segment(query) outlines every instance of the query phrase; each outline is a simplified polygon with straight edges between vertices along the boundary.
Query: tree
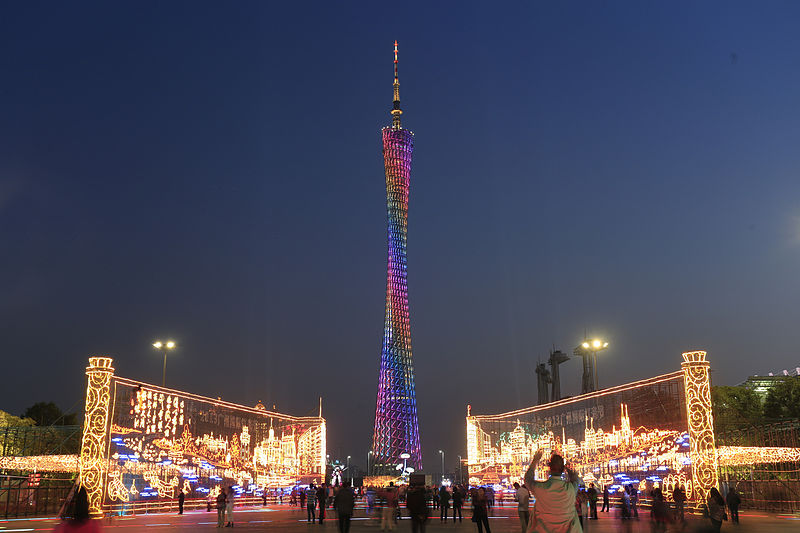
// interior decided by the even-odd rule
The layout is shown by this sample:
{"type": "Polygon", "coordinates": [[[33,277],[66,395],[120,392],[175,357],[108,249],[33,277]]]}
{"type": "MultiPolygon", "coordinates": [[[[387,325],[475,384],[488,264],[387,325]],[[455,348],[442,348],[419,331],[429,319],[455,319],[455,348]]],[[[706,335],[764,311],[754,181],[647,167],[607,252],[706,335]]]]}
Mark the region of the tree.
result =
{"type": "Polygon", "coordinates": [[[746,387],[738,386],[714,386],[712,390],[712,401],[715,426],[718,433],[738,429],[750,428],[761,424],[762,412],[761,400],[755,391],[746,387]]]}
{"type": "Polygon", "coordinates": [[[800,377],[787,377],[779,382],[768,391],[764,406],[764,416],[768,418],[800,418],[800,377]]]}
{"type": "Polygon", "coordinates": [[[26,409],[23,417],[33,419],[38,426],[63,425],[77,425],[78,422],[76,413],[67,414],[62,412],[60,408],[53,402],[38,402],[26,409]]]}
{"type": "Polygon", "coordinates": [[[32,419],[28,418],[23,418],[17,417],[6,412],[0,410],[0,427],[23,427],[32,426],[36,424],[32,419]]]}

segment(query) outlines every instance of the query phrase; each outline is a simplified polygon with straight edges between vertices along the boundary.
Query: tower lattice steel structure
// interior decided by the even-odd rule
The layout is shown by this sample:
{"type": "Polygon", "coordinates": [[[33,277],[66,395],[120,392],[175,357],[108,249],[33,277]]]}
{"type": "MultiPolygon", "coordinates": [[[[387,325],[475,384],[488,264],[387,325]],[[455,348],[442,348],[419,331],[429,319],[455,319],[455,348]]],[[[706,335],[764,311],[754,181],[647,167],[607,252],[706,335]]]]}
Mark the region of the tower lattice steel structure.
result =
{"type": "Polygon", "coordinates": [[[410,171],[413,147],[413,133],[401,127],[401,115],[398,72],[397,45],[395,40],[394,59],[394,98],[392,111],[392,126],[383,128],[382,135],[387,197],[388,225],[388,263],[385,320],[372,451],[374,455],[373,474],[396,473],[396,465],[405,463],[416,470],[421,470],[422,460],[417,417],[410,329],[407,282],[407,227],[410,171]],[[404,461],[403,454],[410,455],[404,461]]]}

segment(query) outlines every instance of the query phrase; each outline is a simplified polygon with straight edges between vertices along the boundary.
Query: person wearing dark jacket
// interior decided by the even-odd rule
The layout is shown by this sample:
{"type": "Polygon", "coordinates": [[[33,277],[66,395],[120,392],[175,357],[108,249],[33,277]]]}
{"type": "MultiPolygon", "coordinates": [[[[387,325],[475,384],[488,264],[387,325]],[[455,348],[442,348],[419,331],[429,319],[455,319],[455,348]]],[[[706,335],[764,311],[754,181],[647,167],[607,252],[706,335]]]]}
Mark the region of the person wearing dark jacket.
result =
{"type": "Polygon", "coordinates": [[[450,494],[445,486],[441,486],[439,490],[440,511],[440,522],[446,522],[448,518],[448,513],[450,505],[450,494]]]}
{"type": "Polygon", "coordinates": [[[351,520],[355,503],[355,495],[353,491],[350,487],[350,483],[345,481],[342,487],[336,493],[333,504],[337,512],[339,529],[339,533],[349,533],[351,520]]]}
{"type": "Polygon", "coordinates": [[[218,515],[218,528],[225,526],[226,497],[225,489],[220,491],[216,499],[216,507],[218,515]]]}
{"type": "Polygon", "coordinates": [[[464,495],[460,486],[456,486],[453,491],[452,499],[453,501],[453,521],[455,524],[456,518],[456,514],[458,514],[458,519],[460,523],[462,520],[462,511],[464,495]]]}
{"type": "Polygon", "coordinates": [[[321,484],[318,488],[316,493],[318,506],[319,506],[319,524],[323,523],[325,516],[326,505],[327,499],[327,489],[325,485],[321,484]]]}
{"type": "Polygon", "coordinates": [[[664,499],[662,490],[659,488],[655,488],[652,493],[651,516],[651,531],[654,533],[662,533],[666,532],[668,523],[670,522],[670,512],[664,499]]]}
{"type": "Polygon", "coordinates": [[[685,520],[685,503],[687,499],[686,494],[682,486],[676,486],[673,492],[672,496],[675,503],[675,509],[676,519],[683,523],[685,520]]]}
{"type": "Polygon", "coordinates": [[[728,492],[726,499],[726,502],[730,511],[731,517],[731,522],[738,524],[739,522],[739,516],[738,509],[741,502],[741,497],[733,487],[731,487],[728,492]]]}
{"type": "Polygon", "coordinates": [[[601,509],[601,512],[608,512],[610,508],[610,494],[608,486],[605,486],[603,492],[603,505],[601,509]]]}
{"type": "Polygon", "coordinates": [[[182,489],[179,493],[178,498],[178,514],[183,514],[185,498],[185,494],[182,489]]]}
{"type": "Polygon", "coordinates": [[[482,486],[478,490],[473,489],[472,496],[472,504],[473,512],[472,521],[476,523],[478,531],[478,533],[483,533],[485,528],[486,533],[491,533],[491,531],[488,520],[488,502],[485,490],[482,486]]]}
{"type": "Polygon", "coordinates": [[[409,490],[406,496],[406,506],[409,512],[411,520],[412,533],[424,533],[428,517],[428,513],[426,493],[424,486],[418,485],[413,485],[409,490]]]}

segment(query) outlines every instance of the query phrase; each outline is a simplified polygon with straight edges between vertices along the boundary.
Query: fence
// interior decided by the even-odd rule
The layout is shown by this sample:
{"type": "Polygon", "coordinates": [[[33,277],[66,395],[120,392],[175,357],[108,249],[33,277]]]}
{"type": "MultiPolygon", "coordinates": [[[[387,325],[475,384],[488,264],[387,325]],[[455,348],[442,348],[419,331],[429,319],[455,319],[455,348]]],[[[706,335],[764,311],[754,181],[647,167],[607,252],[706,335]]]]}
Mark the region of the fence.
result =
{"type": "Polygon", "coordinates": [[[73,479],[46,478],[39,474],[31,474],[27,476],[18,476],[0,475],[0,516],[6,518],[56,516],[66,500],[73,485],[73,479]]]}
{"type": "MultiPolygon", "coordinates": [[[[725,466],[720,468],[720,478],[724,489],[731,487],[735,488],[742,498],[742,507],[772,512],[800,512],[800,462],[777,462],[773,463],[736,466],[725,466]]],[[[717,436],[718,445],[739,446],[762,446],[800,448],[800,419],[761,424],[763,425],[721,432],[717,436]]]]}

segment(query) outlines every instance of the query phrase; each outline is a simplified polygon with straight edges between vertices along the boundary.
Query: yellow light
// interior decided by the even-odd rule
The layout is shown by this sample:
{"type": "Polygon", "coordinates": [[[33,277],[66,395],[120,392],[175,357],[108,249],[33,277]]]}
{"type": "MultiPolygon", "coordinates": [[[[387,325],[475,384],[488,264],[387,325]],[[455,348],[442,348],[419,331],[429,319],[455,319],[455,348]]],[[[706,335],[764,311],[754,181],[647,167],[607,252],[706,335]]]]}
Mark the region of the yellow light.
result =
{"type": "Polygon", "coordinates": [[[602,346],[602,342],[600,340],[596,339],[592,342],[594,348],[599,348],[602,346]]]}
{"type": "Polygon", "coordinates": [[[43,456],[10,456],[0,457],[0,469],[7,470],[25,470],[34,471],[75,473],[79,472],[79,455],[45,455],[43,456]]]}
{"type": "Polygon", "coordinates": [[[583,342],[582,345],[583,348],[586,349],[590,348],[590,344],[587,342],[583,342]]]}
{"type": "Polygon", "coordinates": [[[608,342],[604,342],[603,344],[603,348],[607,348],[609,344],[608,342]]]}
{"type": "Polygon", "coordinates": [[[720,466],[738,466],[786,462],[800,462],[800,448],[782,447],[750,447],[728,446],[722,446],[717,449],[717,455],[720,466]]]}
{"type": "Polygon", "coordinates": [[[169,341],[166,343],[166,347],[169,349],[173,349],[175,346],[175,342],[173,341],[169,341]]]}
{"type": "Polygon", "coordinates": [[[684,360],[681,365],[684,372],[687,416],[689,427],[692,478],[695,490],[700,498],[706,499],[710,490],[718,485],[718,466],[713,426],[713,415],[710,391],[709,366],[705,351],[695,351],[682,354],[684,360]]]}
{"type": "Polygon", "coordinates": [[[90,514],[94,517],[103,516],[101,507],[104,491],[105,475],[108,467],[108,463],[105,456],[108,440],[108,423],[110,403],[110,386],[114,371],[111,358],[93,357],[89,359],[89,367],[85,370],[88,377],[85,408],[85,417],[80,456],[80,481],[87,491],[90,514]]]}
{"type": "Polygon", "coordinates": [[[160,349],[163,345],[160,341],[157,341],[153,343],[153,345],[156,349],[160,349]]]}

